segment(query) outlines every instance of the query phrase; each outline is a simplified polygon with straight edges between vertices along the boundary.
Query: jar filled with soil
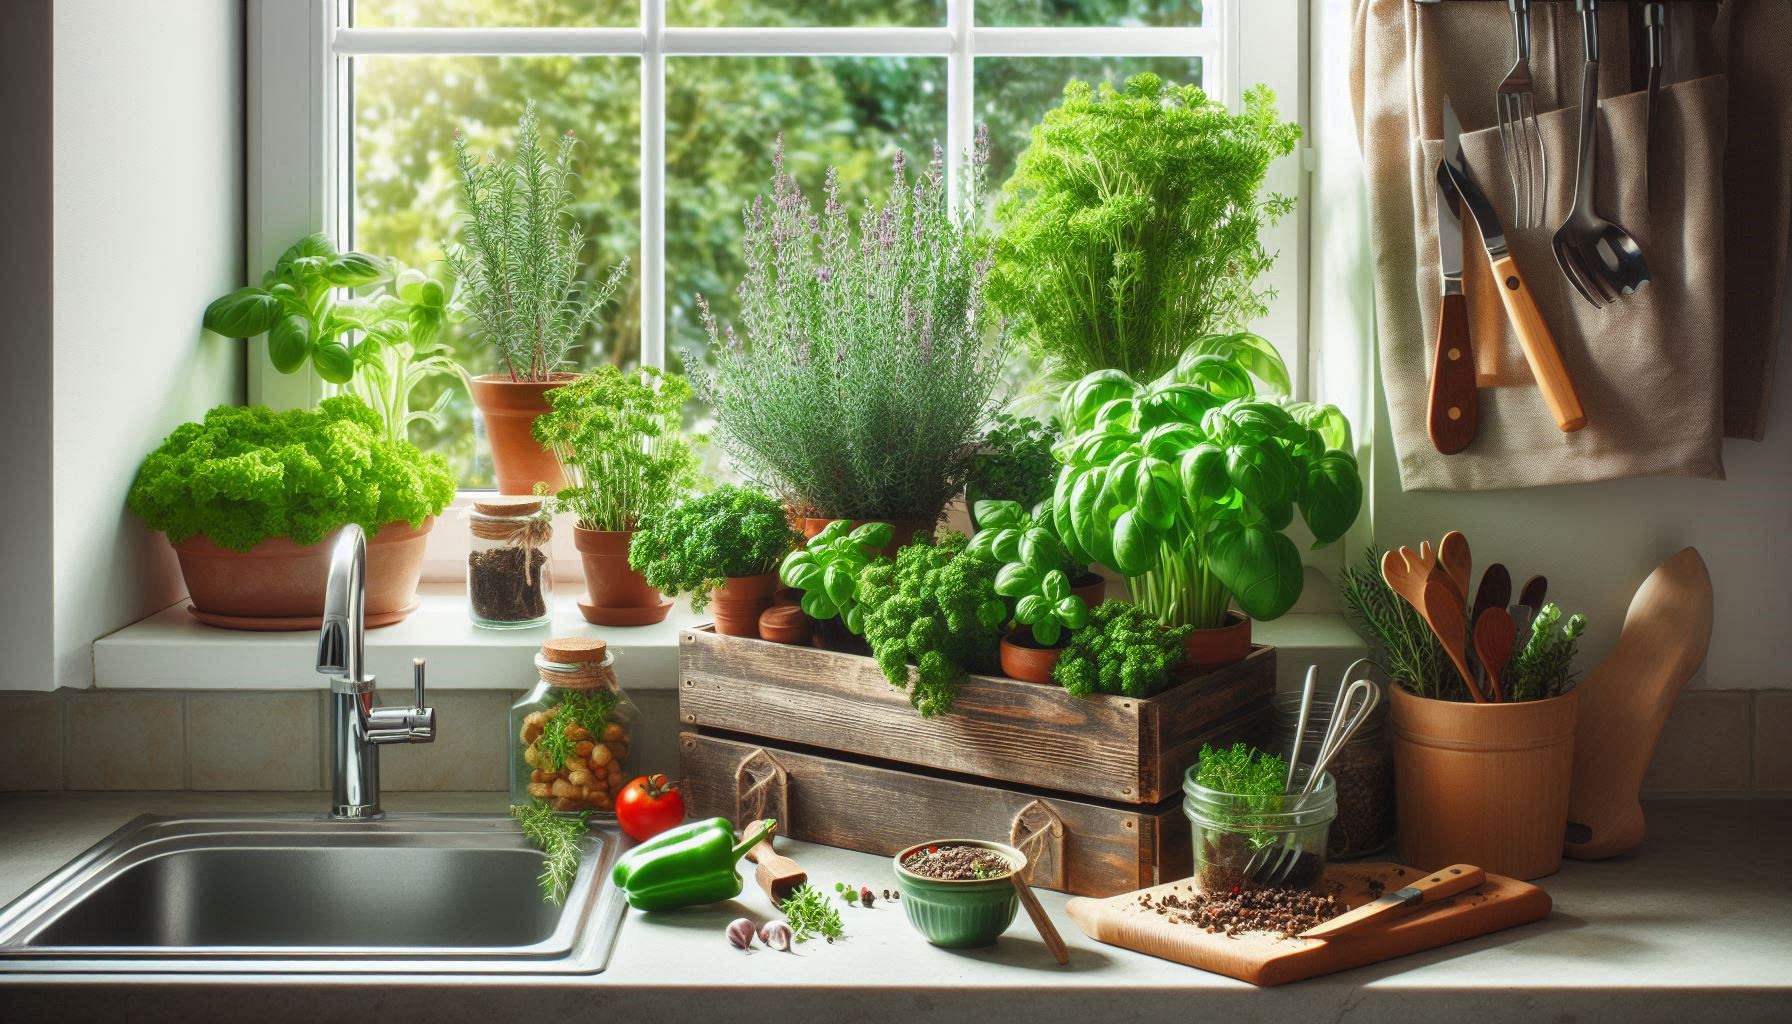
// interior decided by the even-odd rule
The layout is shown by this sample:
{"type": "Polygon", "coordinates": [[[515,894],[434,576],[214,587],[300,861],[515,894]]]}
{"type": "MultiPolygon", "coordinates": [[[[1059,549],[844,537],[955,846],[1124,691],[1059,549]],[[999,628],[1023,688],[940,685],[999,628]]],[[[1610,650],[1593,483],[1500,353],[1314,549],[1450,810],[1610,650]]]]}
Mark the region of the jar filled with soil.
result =
{"type": "Polygon", "coordinates": [[[538,800],[547,801],[555,811],[568,813],[595,812],[595,817],[612,817],[616,796],[631,777],[626,766],[637,709],[620,688],[605,641],[583,638],[564,638],[545,641],[534,661],[540,678],[533,688],[513,705],[509,715],[511,764],[510,798],[513,806],[529,806],[538,800]]]}
{"type": "MultiPolygon", "coordinates": [[[[1337,816],[1330,829],[1327,854],[1330,860],[1356,859],[1376,853],[1388,847],[1396,832],[1393,753],[1386,725],[1388,705],[1383,701],[1331,761],[1327,769],[1337,785],[1337,816]]],[[[1286,757],[1298,726],[1300,693],[1279,693],[1273,697],[1274,720],[1270,750],[1286,757]]],[[[1299,760],[1305,764],[1314,764],[1333,714],[1334,700],[1314,695],[1299,760]]]]}
{"type": "Polygon", "coordinates": [[[1235,794],[1210,789],[1197,782],[1193,766],[1184,777],[1184,812],[1191,822],[1196,889],[1204,894],[1263,887],[1314,891],[1322,882],[1327,861],[1327,835],[1337,812],[1335,781],[1328,771],[1303,801],[1298,794],[1305,781],[1305,769],[1296,769],[1294,792],[1283,795],[1235,794]]]}
{"type": "Polygon", "coordinates": [[[471,537],[467,579],[470,612],[473,623],[485,628],[526,628],[546,624],[551,618],[552,582],[549,561],[549,545],[553,531],[551,515],[540,499],[495,500],[475,502],[469,514],[471,537]]]}

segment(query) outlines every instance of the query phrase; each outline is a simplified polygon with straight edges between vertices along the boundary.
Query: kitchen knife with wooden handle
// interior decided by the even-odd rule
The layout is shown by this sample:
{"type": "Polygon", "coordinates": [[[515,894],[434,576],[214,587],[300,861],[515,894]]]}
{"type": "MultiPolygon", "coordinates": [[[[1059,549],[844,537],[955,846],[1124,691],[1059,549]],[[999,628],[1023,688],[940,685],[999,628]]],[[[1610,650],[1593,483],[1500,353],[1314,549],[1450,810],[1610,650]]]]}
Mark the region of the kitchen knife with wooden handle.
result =
{"type": "Polygon", "coordinates": [[[1509,249],[1498,213],[1470,173],[1461,145],[1461,126],[1446,96],[1444,103],[1444,157],[1441,165],[1454,192],[1468,208],[1479,229],[1503,303],[1526,358],[1556,424],[1564,433],[1579,430],[1587,424],[1585,412],[1557,345],[1509,249]]]}
{"type": "Polygon", "coordinates": [[[1389,892],[1366,904],[1303,932],[1299,937],[1308,939],[1331,938],[1375,924],[1386,924],[1420,907],[1481,886],[1487,880],[1483,869],[1472,865],[1458,864],[1443,869],[1395,892],[1389,892]]]}
{"type": "Polygon", "coordinates": [[[1428,434],[1439,452],[1448,456],[1468,448],[1478,430],[1478,400],[1476,368],[1469,325],[1469,309],[1463,285],[1463,225],[1460,219],[1460,202],[1441,161],[1435,172],[1439,258],[1442,289],[1428,409],[1428,434]]]}

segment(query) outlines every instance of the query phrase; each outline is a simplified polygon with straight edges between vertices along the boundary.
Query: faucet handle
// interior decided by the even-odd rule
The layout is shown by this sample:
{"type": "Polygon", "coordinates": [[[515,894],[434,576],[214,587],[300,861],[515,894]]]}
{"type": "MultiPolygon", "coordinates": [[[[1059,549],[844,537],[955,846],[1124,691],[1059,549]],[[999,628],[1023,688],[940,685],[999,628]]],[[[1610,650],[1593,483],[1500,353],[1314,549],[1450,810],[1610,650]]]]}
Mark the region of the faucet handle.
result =
{"type": "Polygon", "coordinates": [[[420,657],[413,659],[414,707],[421,709],[425,707],[425,692],[426,660],[420,657]]]}

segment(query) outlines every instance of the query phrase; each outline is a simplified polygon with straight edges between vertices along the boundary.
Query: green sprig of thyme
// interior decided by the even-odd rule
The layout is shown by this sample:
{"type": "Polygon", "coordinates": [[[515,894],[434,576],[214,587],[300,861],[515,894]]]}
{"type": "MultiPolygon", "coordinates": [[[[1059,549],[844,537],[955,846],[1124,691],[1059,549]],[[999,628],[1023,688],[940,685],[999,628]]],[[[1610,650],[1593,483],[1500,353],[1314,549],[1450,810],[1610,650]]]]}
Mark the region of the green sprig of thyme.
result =
{"type": "Polygon", "coordinates": [[[528,839],[544,852],[544,868],[538,879],[545,901],[557,906],[563,903],[579,868],[583,853],[581,843],[587,832],[590,812],[583,812],[575,818],[565,817],[555,812],[547,802],[539,800],[528,806],[511,806],[510,813],[528,839]]]}
{"type": "Polygon", "coordinates": [[[795,941],[802,942],[819,935],[831,942],[844,937],[844,929],[839,912],[821,891],[806,884],[796,888],[778,905],[792,931],[795,941]]]}

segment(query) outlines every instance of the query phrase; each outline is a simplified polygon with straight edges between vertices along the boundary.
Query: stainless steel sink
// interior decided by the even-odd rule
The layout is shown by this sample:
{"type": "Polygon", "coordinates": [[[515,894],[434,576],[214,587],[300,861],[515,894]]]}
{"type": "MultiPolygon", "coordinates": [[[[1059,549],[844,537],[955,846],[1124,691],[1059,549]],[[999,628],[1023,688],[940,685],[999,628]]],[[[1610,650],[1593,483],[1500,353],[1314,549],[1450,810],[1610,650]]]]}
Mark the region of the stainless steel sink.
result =
{"type": "Polygon", "coordinates": [[[561,908],[544,903],[537,881],[543,859],[506,816],[422,815],[362,822],[331,821],[321,815],[258,815],[195,818],[146,816],[135,819],[0,910],[0,972],[501,973],[589,974],[604,969],[626,906],[607,878],[621,841],[617,833],[593,831],[576,880],[561,908]]]}

